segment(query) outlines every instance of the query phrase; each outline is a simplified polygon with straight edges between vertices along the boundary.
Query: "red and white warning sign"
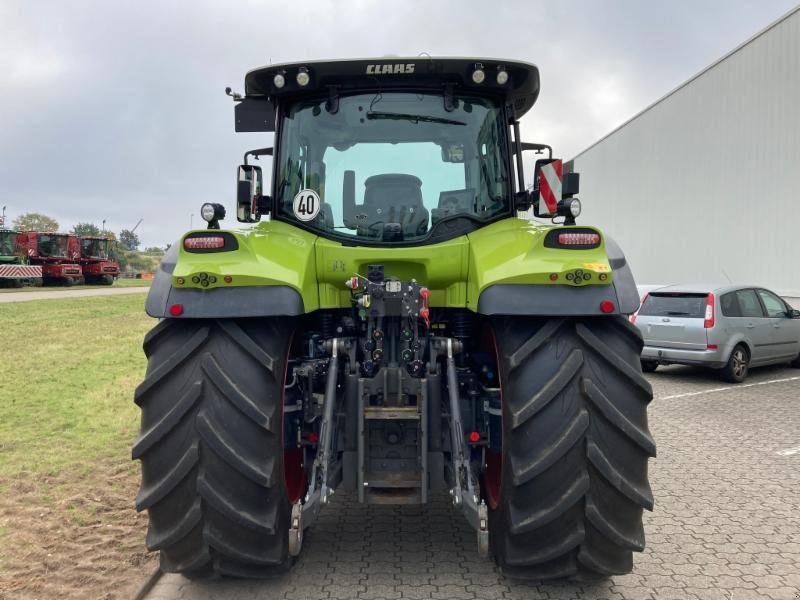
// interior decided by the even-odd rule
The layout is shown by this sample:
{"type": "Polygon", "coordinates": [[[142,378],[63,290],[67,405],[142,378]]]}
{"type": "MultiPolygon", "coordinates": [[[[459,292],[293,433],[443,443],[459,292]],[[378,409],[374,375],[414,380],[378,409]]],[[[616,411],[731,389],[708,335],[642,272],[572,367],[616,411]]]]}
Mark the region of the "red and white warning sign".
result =
{"type": "Polygon", "coordinates": [[[558,202],[562,199],[562,159],[557,159],[541,167],[539,175],[539,200],[538,211],[539,215],[556,215],[558,202]]]}

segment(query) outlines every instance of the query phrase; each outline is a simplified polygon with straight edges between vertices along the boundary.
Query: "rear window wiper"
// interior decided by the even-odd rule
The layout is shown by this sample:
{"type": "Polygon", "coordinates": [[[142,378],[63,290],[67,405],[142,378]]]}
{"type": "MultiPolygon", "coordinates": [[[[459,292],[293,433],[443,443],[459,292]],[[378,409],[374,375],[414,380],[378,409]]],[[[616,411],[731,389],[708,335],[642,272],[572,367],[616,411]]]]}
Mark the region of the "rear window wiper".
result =
{"type": "Polygon", "coordinates": [[[367,113],[367,119],[372,120],[384,119],[389,120],[406,120],[415,123],[423,122],[444,124],[459,125],[466,126],[465,122],[432,116],[400,113],[392,113],[371,111],[367,113]]]}

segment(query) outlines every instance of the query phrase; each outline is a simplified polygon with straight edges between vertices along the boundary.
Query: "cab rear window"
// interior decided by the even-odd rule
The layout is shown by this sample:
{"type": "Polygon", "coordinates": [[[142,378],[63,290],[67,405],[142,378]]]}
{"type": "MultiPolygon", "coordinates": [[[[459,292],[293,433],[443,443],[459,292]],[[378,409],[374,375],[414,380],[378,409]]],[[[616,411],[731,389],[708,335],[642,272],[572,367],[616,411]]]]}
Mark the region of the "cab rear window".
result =
{"type": "Polygon", "coordinates": [[[707,299],[707,294],[671,293],[650,293],[647,297],[638,314],[646,316],[664,316],[688,318],[705,318],[707,299]]]}

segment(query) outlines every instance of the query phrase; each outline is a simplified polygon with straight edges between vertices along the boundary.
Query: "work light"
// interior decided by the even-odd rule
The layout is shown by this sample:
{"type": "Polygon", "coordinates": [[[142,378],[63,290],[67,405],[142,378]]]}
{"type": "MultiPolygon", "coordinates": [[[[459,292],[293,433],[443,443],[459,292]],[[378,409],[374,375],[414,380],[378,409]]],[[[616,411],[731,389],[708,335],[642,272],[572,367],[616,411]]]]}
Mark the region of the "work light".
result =
{"type": "Polygon", "coordinates": [[[298,85],[302,86],[306,86],[310,81],[310,77],[306,68],[304,67],[300,67],[299,71],[296,77],[296,81],[298,85]]]}
{"type": "Polygon", "coordinates": [[[274,76],[273,81],[274,86],[279,89],[283,88],[285,84],[285,78],[283,74],[279,73],[274,76]]]}
{"type": "Polygon", "coordinates": [[[203,219],[208,222],[208,229],[219,229],[219,220],[225,219],[225,209],[223,205],[215,203],[206,203],[201,206],[200,214],[203,219]]]}
{"type": "Polygon", "coordinates": [[[498,67],[498,71],[496,77],[496,81],[498,85],[505,85],[508,81],[509,77],[507,71],[502,67],[498,67]]]}
{"type": "Polygon", "coordinates": [[[579,216],[581,212],[581,205],[580,200],[576,198],[573,198],[566,201],[566,207],[569,211],[573,218],[575,218],[579,216]]]}
{"type": "Polygon", "coordinates": [[[216,215],[216,210],[213,204],[209,203],[204,203],[201,208],[201,215],[204,220],[208,222],[212,221],[216,215]]]}
{"type": "Polygon", "coordinates": [[[475,69],[472,74],[472,79],[474,83],[479,84],[483,83],[485,79],[485,72],[481,63],[475,63],[475,69]]]}

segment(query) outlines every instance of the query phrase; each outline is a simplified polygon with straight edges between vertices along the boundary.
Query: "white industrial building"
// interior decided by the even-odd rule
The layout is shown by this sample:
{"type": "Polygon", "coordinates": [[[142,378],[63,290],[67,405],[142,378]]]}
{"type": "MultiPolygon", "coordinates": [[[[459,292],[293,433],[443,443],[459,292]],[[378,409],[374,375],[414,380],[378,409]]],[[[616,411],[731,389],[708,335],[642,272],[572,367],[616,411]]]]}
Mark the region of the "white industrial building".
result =
{"type": "Polygon", "coordinates": [[[771,288],[785,296],[800,297],[800,6],[576,156],[573,169],[581,174],[583,214],[577,222],[600,226],[619,243],[627,255],[638,284],[717,282],[751,283],[771,288]]]}

